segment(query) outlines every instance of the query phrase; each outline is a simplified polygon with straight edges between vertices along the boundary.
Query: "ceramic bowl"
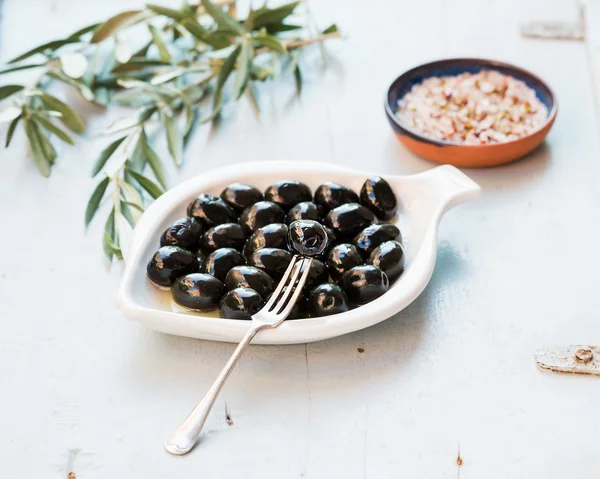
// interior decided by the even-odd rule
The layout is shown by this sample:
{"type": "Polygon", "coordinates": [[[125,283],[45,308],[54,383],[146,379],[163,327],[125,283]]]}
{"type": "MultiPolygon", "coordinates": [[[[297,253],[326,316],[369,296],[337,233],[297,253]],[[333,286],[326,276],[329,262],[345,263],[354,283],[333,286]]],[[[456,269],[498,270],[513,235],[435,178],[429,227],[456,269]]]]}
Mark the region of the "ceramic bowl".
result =
{"type": "MultiPolygon", "coordinates": [[[[150,284],[146,277],[146,265],[159,246],[159,235],[173,222],[186,215],[186,205],[201,192],[217,195],[230,183],[237,182],[252,184],[263,190],[270,184],[283,179],[294,179],[304,182],[314,189],[325,181],[335,181],[359,191],[366,178],[376,173],[355,170],[332,164],[298,161],[294,162],[264,162],[237,164],[211,171],[191,179],[172,189],[156,200],[144,213],[135,228],[128,248],[124,249],[125,268],[117,299],[118,304],[126,316],[135,319],[156,330],[176,335],[220,341],[239,342],[247,331],[249,321],[223,319],[214,314],[183,312],[173,308],[169,291],[162,291],[150,284]]],[[[262,344],[292,344],[321,340],[352,332],[375,324],[397,313],[413,301],[424,289],[431,277],[436,259],[438,222],[447,209],[479,193],[479,186],[454,167],[442,166],[417,175],[407,176],[383,175],[397,194],[399,205],[398,225],[403,234],[407,262],[405,271],[386,294],[368,304],[344,313],[325,317],[285,321],[279,328],[260,332],[252,342],[262,344]]]]}
{"type": "Polygon", "coordinates": [[[553,125],[557,112],[557,103],[553,92],[545,82],[535,75],[517,66],[492,60],[473,58],[457,58],[437,61],[418,66],[400,75],[389,87],[385,101],[385,112],[394,132],[405,146],[418,155],[434,162],[462,167],[488,167],[504,164],[519,159],[532,151],[542,143],[553,125]],[[429,77],[438,76],[458,75],[465,72],[476,73],[482,70],[495,70],[523,81],[536,92],[537,97],[548,108],[548,116],[543,126],[528,136],[510,142],[485,145],[462,145],[432,138],[402,124],[396,114],[398,102],[414,85],[429,77]]]}

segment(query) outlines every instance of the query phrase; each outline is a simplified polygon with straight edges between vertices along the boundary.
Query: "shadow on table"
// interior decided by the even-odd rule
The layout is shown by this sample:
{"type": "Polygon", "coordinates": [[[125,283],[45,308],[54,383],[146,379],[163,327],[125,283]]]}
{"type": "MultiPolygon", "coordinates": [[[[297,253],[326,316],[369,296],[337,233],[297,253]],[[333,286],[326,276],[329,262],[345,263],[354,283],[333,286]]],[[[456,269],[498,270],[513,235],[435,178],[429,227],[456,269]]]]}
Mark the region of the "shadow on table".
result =
{"type": "MultiPolygon", "coordinates": [[[[427,340],[427,332],[432,330],[431,321],[444,320],[444,308],[439,308],[438,295],[444,294],[456,284],[461,284],[468,273],[467,264],[448,242],[442,242],[438,249],[436,267],[431,281],[422,294],[408,307],[391,318],[367,329],[324,341],[306,344],[277,346],[250,346],[230,381],[247,383],[245,393],[257,397],[269,396],[268,401],[298,393],[298,387],[293,387],[294,382],[306,381],[307,371],[310,370],[310,382],[324,383],[319,394],[337,394],[341,391],[364,387],[366,382],[385,381],[385,375],[400,376],[411,372],[406,370],[419,358],[422,342],[427,340]],[[252,374],[251,378],[242,378],[245,373],[252,374]]],[[[164,388],[182,389],[194,384],[194,389],[201,390],[211,384],[236,345],[177,337],[143,329],[132,351],[132,380],[145,389],[164,388]]]]}

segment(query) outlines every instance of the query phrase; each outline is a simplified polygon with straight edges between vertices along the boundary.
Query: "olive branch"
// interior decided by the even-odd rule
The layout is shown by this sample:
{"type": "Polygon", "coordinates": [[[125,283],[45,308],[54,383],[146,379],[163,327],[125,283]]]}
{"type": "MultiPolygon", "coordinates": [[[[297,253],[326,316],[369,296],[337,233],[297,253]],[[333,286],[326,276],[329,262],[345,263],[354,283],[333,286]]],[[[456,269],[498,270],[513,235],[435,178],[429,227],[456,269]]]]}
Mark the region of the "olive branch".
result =
{"type": "Polygon", "coordinates": [[[266,6],[251,10],[244,20],[237,19],[235,0],[203,0],[195,4],[186,3],[178,10],[148,3],[143,9],[122,12],[103,22],[85,27],[64,38],[43,44],[9,61],[0,74],[30,69],[43,69],[34,85],[11,84],[0,86],[0,102],[7,100],[13,103],[0,111],[0,122],[9,122],[5,146],[9,146],[17,127],[22,123],[34,161],[42,175],[49,176],[58,155],[51,140],[57,139],[70,145],[74,143],[72,136],[85,133],[85,124],[73,107],[48,92],[54,81],[71,86],[87,101],[103,106],[115,104],[137,108],[135,115],[117,120],[104,133],[121,135],[103,150],[93,165],[92,174],[100,180],[89,199],[85,213],[85,226],[89,225],[103,200],[110,198],[112,206],[104,226],[103,245],[107,258],[122,257],[122,249],[128,244],[132,229],[144,210],[145,201],[159,197],[168,188],[163,163],[148,138],[164,131],[170,156],[178,167],[183,161],[183,152],[191,137],[195,126],[213,121],[227,102],[237,101],[245,92],[256,105],[251,82],[273,79],[285,71],[294,75],[298,95],[302,87],[302,76],[298,60],[303,47],[341,36],[335,24],[318,33],[311,26],[293,22],[299,1],[271,8],[266,6]],[[129,41],[129,36],[145,40],[135,52],[129,41]],[[39,56],[43,61],[31,62],[39,56]]]}

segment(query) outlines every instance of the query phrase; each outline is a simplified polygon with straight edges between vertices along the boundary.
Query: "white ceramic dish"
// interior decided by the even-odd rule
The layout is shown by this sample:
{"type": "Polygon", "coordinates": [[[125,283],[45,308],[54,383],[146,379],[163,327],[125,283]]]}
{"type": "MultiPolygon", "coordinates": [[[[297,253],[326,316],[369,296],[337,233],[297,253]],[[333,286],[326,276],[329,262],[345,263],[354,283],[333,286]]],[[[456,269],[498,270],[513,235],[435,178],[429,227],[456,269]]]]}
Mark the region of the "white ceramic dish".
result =
{"type": "MultiPolygon", "coordinates": [[[[160,235],[171,223],[185,215],[187,204],[200,193],[219,195],[223,188],[234,181],[248,183],[263,189],[270,184],[281,179],[294,179],[304,182],[314,189],[324,181],[335,181],[359,191],[366,178],[377,173],[354,170],[331,164],[299,161],[295,162],[260,162],[231,165],[191,179],[167,192],[150,206],[135,227],[129,250],[126,255],[126,266],[118,294],[118,304],[126,316],[140,321],[149,327],[162,332],[181,336],[228,342],[240,342],[250,322],[224,319],[209,315],[173,311],[169,293],[155,288],[146,279],[146,265],[157,248],[160,235]]],[[[436,258],[438,224],[445,211],[457,204],[475,196],[480,192],[479,186],[453,166],[441,166],[420,174],[409,176],[384,176],[398,195],[399,205],[398,224],[403,234],[403,241],[406,248],[406,270],[385,295],[370,303],[345,313],[321,318],[287,321],[276,329],[260,332],[253,342],[260,344],[291,344],[323,340],[365,328],[380,322],[401,311],[421,293],[431,278],[436,258]]]]}

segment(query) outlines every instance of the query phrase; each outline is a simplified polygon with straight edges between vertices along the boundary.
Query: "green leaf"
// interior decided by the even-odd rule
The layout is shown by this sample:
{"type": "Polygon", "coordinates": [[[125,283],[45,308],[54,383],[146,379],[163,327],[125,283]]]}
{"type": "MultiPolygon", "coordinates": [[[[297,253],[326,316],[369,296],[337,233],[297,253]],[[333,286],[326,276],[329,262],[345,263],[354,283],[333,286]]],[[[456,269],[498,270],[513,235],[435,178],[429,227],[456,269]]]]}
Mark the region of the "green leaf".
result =
{"type": "Polygon", "coordinates": [[[110,157],[115,151],[118,147],[125,139],[126,137],[121,138],[114,141],[101,152],[93,167],[92,172],[92,177],[96,176],[102,169],[110,157]]]}
{"type": "MultiPolygon", "coordinates": [[[[119,247],[114,240],[109,237],[109,236],[105,231],[103,243],[104,249],[110,261],[112,261],[112,255],[117,256],[118,259],[122,259],[122,253],[119,247]]],[[[114,210],[113,215],[112,222],[114,226],[114,210]]]]}
{"type": "Polygon", "coordinates": [[[18,123],[22,117],[22,115],[20,115],[12,121],[9,126],[7,133],[5,147],[9,146],[15,131],[16,127],[18,123]]]}
{"type": "Polygon", "coordinates": [[[145,15],[143,11],[139,10],[130,10],[117,14],[106,21],[96,29],[90,41],[92,44],[101,42],[113,35],[121,29],[142,19],[145,15]]]}
{"type": "Polygon", "coordinates": [[[200,120],[199,123],[204,124],[209,122],[213,120],[220,112],[223,106],[222,89],[216,89],[213,100],[213,108],[210,114],[206,117],[200,120]]]}
{"type": "Polygon", "coordinates": [[[281,24],[285,19],[293,13],[295,9],[300,3],[300,0],[274,8],[262,7],[256,10],[250,12],[246,21],[247,29],[254,30],[271,25],[281,24]]]}
{"type": "Polygon", "coordinates": [[[43,53],[49,50],[53,52],[58,49],[65,45],[75,43],[79,43],[79,38],[73,39],[60,40],[52,41],[34,48],[11,60],[6,63],[13,64],[19,62],[32,56],[39,53],[43,53]]]}
{"type": "Polygon", "coordinates": [[[298,63],[299,59],[299,54],[294,54],[296,55],[292,55],[292,60],[290,65],[293,72],[296,87],[296,91],[298,96],[302,93],[302,74],[298,63]]]}
{"type": "Polygon", "coordinates": [[[41,67],[46,66],[46,62],[42,63],[40,63],[24,65],[21,65],[0,70],[0,74],[8,73],[22,70],[41,67]]]}
{"type": "Polygon", "coordinates": [[[181,21],[181,25],[193,36],[197,39],[203,41],[207,33],[206,29],[200,25],[200,24],[195,18],[189,17],[185,18],[181,21]]]}
{"type": "Polygon", "coordinates": [[[100,23],[95,23],[97,24],[90,25],[79,30],[75,32],[68,37],[68,39],[79,39],[84,35],[95,30],[99,25],[100,27],[100,23]]]}
{"type": "Polygon", "coordinates": [[[219,74],[217,80],[217,90],[221,90],[230,74],[234,68],[237,58],[241,52],[242,46],[238,44],[224,62],[220,69],[219,74]]]}
{"type": "Polygon", "coordinates": [[[165,115],[165,124],[167,137],[168,149],[176,165],[179,166],[183,163],[183,150],[182,137],[179,131],[176,117],[171,115],[165,115]]]}
{"type": "Polygon", "coordinates": [[[121,73],[134,72],[149,68],[165,66],[164,61],[142,57],[131,57],[128,62],[116,65],[111,71],[113,73],[121,73]]]}
{"type": "Polygon", "coordinates": [[[145,211],[144,208],[137,204],[131,202],[123,201],[122,203],[127,205],[128,206],[132,207],[138,211],[142,213],[145,211]]]}
{"type": "Polygon", "coordinates": [[[247,33],[248,31],[244,26],[236,21],[231,15],[226,12],[221,8],[213,3],[209,0],[201,0],[201,2],[204,7],[206,11],[215,21],[219,26],[225,29],[232,30],[236,32],[240,35],[247,33]]]}
{"type": "Polygon", "coordinates": [[[252,38],[255,42],[265,47],[278,53],[285,54],[287,53],[287,49],[285,45],[275,37],[270,35],[259,35],[252,38]]]}
{"type": "Polygon", "coordinates": [[[189,14],[182,11],[169,8],[153,4],[146,4],[146,7],[157,14],[166,16],[179,22],[180,22],[187,17],[189,17],[189,14]]]}
{"type": "Polygon", "coordinates": [[[162,195],[164,192],[162,188],[151,180],[144,176],[140,173],[130,170],[128,171],[132,176],[140,185],[151,197],[155,199],[162,195]]]}
{"type": "Polygon", "coordinates": [[[149,143],[147,138],[144,133],[142,137],[142,143],[144,150],[146,156],[149,164],[157,180],[160,184],[165,190],[168,188],[165,172],[161,161],[149,143]]]}
{"type": "Polygon", "coordinates": [[[191,125],[184,136],[183,141],[184,149],[186,148],[190,140],[193,135],[195,128],[198,123],[198,109],[194,107],[192,108],[193,114],[193,118],[191,124],[191,125]]]}
{"type": "Polygon", "coordinates": [[[161,32],[154,26],[149,24],[148,27],[152,35],[153,41],[158,50],[161,61],[168,64],[171,60],[171,55],[169,51],[166,43],[163,37],[161,32]]]}
{"type": "Polygon", "coordinates": [[[147,160],[145,152],[143,148],[142,139],[141,140],[142,135],[140,134],[139,138],[138,138],[134,148],[129,158],[128,165],[130,170],[141,172],[144,170],[147,160]]]}
{"type": "Polygon", "coordinates": [[[105,224],[103,239],[103,247],[106,255],[111,262],[113,255],[117,254],[117,256],[121,255],[120,249],[114,244],[115,232],[114,218],[115,214],[114,207],[110,213],[105,224]]]}
{"type": "Polygon", "coordinates": [[[94,93],[87,85],[82,82],[69,77],[63,73],[58,71],[51,71],[46,74],[53,78],[71,86],[75,88],[79,91],[83,98],[89,101],[95,101],[96,97],[94,93]]]}
{"type": "Polygon", "coordinates": [[[155,103],[156,99],[152,96],[146,92],[139,91],[133,90],[127,90],[119,92],[113,96],[114,102],[120,105],[135,107],[145,106],[151,103],[155,103]]]}
{"type": "Polygon", "coordinates": [[[242,41],[238,64],[234,86],[234,98],[239,99],[245,90],[248,81],[252,58],[252,47],[249,41],[242,41]]]}
{"type": "Polygon", "coordinates": [[[266,30],[270,34],[275,34],[280,33],[297,30],[304,27],[300,25],[290,24],[279,23],[277,24],[269,24],[265,26],[266,30]]]}
{"type": "Polygon", "coordinates": [[[60,119],[64,125],[75,133],[82,134],[85,132],[85,124],[76,112],[68,105],[57,98],[47,93],[38,96],[46,106],[52,110],[60,112],[62,115],[60,119]]]}
{"type": "Polygon", "coordinates": [[[46,157],[50,162],[50,164],[54,164],[57,157],[56,151],[49,139],[46,135],[40,128],[37,122],[32,119],[30,120],[37,129],[39,133],[39,138],[41,146],[46,157]]]}
{"type": "Polygon", "coordinates": [[[105,193],[109,183],[109,178],[105,177],[96,187],[93,192],[88,202],[85,213],[85,226],[88,227],[96,212],[105,193]]]}
{"type": "Polygon", "coordinates": [[[334,33],[338,32],[339,30],[336,24],[333,24],[329,26],[329,27],[322,31],[323,34],[327,34],[334,33]]]}
{"type": "Polygon", "coordinates": [[[129,129],[139,125],[139,121],[137,116],[132,117],[126,117],[115,120],[103,133],[107,135],[119,132],[120,131],[129,129]]]}
{"type": "Polygon", "coordinates": [[[48,177],[50,173],[50,169],[52,162],[50,158],[46,156],[46,152],[42,144],[41,135],[36,124],[26,119],[24,123],[25,127],[25,131],[28,138],[34,159],[39,170],[43,176],[48,177]]]}
{"type": "Polygon", "coordinates": [[[55,125],[48,119],[40,115],[35,118],[45,129],[54,134],[59,138],[70,145],[74,144],[73,140],[70,138],[68,134],[55,125]]]}
{"type": "Polygon", "coordinates": [[[122,214],[130,225],[130,226],[134,227],[136,222],[129,207],[130,203],[129,203],[125,201],[121,201],[120,204],[121,208],[120,209],[122,214]]]}
{"type": "Polygon", "coordinates": [[[156,106],[152,105],[151,106],[147,106],[141,109],[138,114],[138,122],[139,124],[143,123],[149,119],[158,109],[156,106]]]}
{"type": "Polygon", "coordinates": [[[0,87],[0,101],[1,101],[22,90],[23,90],[24,86],[20,85],[6,85],[0,87]]]}

